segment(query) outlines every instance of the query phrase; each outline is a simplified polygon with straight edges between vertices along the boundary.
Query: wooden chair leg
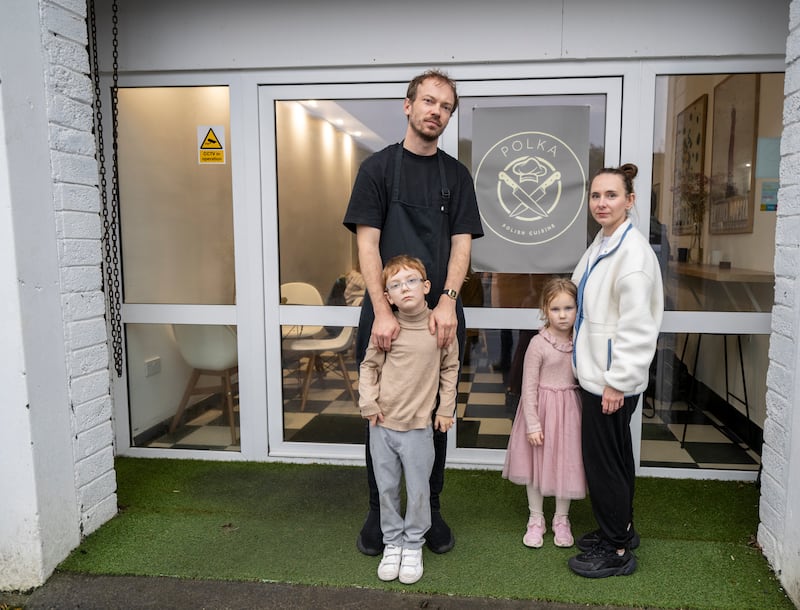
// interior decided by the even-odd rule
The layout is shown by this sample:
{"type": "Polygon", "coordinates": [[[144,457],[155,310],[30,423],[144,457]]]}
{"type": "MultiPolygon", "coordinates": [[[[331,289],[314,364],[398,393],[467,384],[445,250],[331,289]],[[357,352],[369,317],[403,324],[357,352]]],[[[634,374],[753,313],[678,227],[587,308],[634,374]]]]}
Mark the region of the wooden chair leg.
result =
{"type": "Polygon", "coordinates": [[[313,372],[315,368],[317,357],[315,353],[309,354],[302,391],[302,396],[300,410],[304,411],[306,404],[310,385],[313,372]]]}
{"type": "Polygon", "coordinates": [[[223,379],[223,388],[224,398],[226,402],[226,408],[231,434],[231,443],[236,445],[237,438],[235,422],[231,376],[231,370],[226,370],[223,379]]]}
{"type": "Polygon", "coordinates": [[[194,368],[186,387],[182,398],[178,408],[169,426],[169,433],[173,434],[179,424],[194,389],[200,377],[200,371],[194,368]]]}
{"type": "Polygon", "coordinates": [[[343,356],[341,352],[337,353],[340,366],[344,379],[346,386],[356,408],[358,408],[358,403],[357,399],[353,390],[351,381],[343,356]]]}

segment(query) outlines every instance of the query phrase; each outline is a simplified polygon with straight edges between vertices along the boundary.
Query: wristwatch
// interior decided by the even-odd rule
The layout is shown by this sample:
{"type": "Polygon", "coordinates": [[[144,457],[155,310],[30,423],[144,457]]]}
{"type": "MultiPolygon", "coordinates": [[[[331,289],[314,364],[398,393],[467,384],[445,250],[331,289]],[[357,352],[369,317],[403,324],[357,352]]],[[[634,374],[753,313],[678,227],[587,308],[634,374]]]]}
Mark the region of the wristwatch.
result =
{"type": "Polygon", "coordinates": [[[456,300],[458,296],[458,294],[455,290],[451,289],[444,289],[441,293],[448,296],[454,300],[456,300]]]}

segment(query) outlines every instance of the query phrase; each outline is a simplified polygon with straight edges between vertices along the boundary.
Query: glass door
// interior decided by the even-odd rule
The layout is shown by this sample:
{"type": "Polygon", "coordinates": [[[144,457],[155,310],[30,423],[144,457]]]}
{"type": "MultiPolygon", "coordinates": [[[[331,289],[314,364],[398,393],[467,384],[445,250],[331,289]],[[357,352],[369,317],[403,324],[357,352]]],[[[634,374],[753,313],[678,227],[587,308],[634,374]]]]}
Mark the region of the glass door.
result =
{"type": "Polygon", "coordinates": [[[468,305],[468,345],[461,380],[456,448],[465,459],[502,461],[519,399],[524,355],[529,342],[541,324],[539,306],[541,285],[555,274],[568,277],[597,227],[589,215],[585,195],[588,177],[608,163],[616,163],[619,154],[621,81],[617,79],[562,79],[550,81],[487,83],[468,83],[463,88],[459,121],[459,157],[473,172],[486,236],[474,244],[470,284],[479,291],[468,305]]]}
{"type": "MultiPolygon", "coordinates": [[[[407,124],[402,105],[406,82],[366,85],[261,86],[258,94],[261,125],[262,185],[276,185],[261,193],[264,225],[265,306],[269,322],[266,329],[270,455],[363,458],[364,423],[357,410],[357,375],[352,346],[363,285],[358,275],[355,237],[341,224],[359,164],[373,152],[402,139],[407,124]]],[[[533,304],[537,283],[548,274],[565,272],[564,268],[529,271],[482,272],[471,275],[473,300],[465,304],[471,349],[463,371],[459,395],[459,422],[450,437],[449,461],[486,464],[501,463],[514,412],[507,393],[508,371],[494,366],[510,333],[509,352],[519,349],[520,335],[538,327],[538,307],[533,304]]],[[[583,177],[594,167],[619,161],[622,85],[621,78],[487,81],[459,82],[460,105],[439,145],[473,171],[473,133],[487,110],[518,109],[576,112],[585,117],[581,137],[584,144],[573,162],[583,177]]],[[[584,202],[579,202],[573,216],[580,219],[582,252],[588,220],[584,202]]],[[[526,125],[518,131],[543,131],[526,125]]]]}

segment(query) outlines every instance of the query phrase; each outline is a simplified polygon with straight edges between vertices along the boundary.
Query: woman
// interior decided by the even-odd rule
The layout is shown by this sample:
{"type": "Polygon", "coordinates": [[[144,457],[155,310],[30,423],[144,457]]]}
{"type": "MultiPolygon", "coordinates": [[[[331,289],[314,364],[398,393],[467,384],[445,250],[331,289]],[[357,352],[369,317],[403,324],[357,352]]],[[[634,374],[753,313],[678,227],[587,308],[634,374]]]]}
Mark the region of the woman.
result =
{"type": "Polygon", "coordinates": [[[632,183],[639,170],[634,164],[626,164],[618,168],[604,168],[597,173],[591,183],[589,202],[591,214],[602,228],[580,260],[572,277],[578,288],[578,315],[575,323],[573,365],[580,387],[582,410],[582,450],[587,483],[598,529],[583,536],[577,543],[582,553],[569,559],[569,567],[579,575],[596,578],[634,573],[637,559],[630,550],[640,543],[632,522],[635,471],[630,426],[631,418],[641,394],[647,387],[649,367],[654,355],[664,307],[662,282],[658,260],[646,239],[627,218],[636,201],[632,183]]]}

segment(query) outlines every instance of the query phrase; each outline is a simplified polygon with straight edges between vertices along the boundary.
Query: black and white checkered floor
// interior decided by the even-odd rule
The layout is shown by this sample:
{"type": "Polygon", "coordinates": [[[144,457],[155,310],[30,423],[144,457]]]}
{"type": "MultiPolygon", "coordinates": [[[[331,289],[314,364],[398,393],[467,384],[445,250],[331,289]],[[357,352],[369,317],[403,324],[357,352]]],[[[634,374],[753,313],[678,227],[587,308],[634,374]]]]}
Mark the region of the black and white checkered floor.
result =
{"type": "MultiPolygon", "coordinates": [[[[641,466],[723,469],[758,471],[761,457],[732,433],[723,423],[706,411],[688,408],[685,402],[664,403],[648,399],[642,417],[641,466]],[[685,443],[681,442],[685,425],[685,443]]],[[[310,442],[363,443],[364,423],[344,384],[344,379],[335,367],[314,373],[305,408],[301,410],[302,384],[305,360],[288,364],[283,372],[284,418],[284,437],[287,441],[310,442]]],[[[463,366],[458,397],[457,447],[505,449],[517,404],[508,398],[503,374],[492,369],[488,349],[472,353],[471,363],[463,366]]],[[[231,443],[230,431],[217,400],[207,399],[208,407],[195,410],[174,434],[164,434],[149,442],[146,446],[182,449],[208,449],[238,451],[240,445],[231,443]]],[[[352,387],[357,390],[357,373],[353,359],[349,357],[346,361],[352,387]]],[[[238,427],[238,404],[236,416],[238,427]]]]}

